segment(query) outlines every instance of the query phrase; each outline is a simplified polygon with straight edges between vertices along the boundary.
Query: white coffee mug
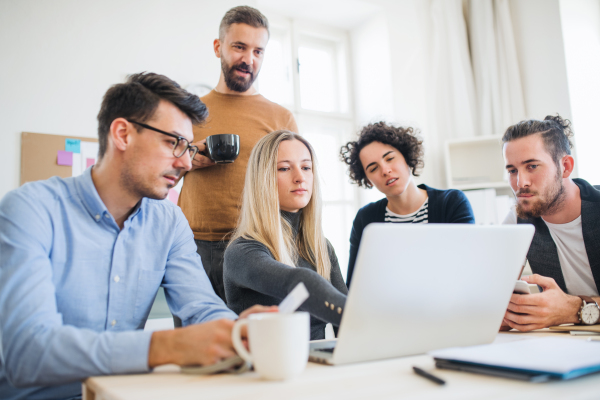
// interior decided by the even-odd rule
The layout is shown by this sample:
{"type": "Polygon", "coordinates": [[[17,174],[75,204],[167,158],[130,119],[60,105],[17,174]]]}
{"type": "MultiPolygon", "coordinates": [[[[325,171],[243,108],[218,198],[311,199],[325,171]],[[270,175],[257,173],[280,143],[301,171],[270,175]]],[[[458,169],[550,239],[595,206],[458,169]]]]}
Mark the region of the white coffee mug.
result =
{"type": "Polygon", "coordinates": [[[274,380],[284,380],[292,378],[298,375],[304,370],[308,360],[310,333],[310,320],[308,312],[297,312],[292,314],[270,313],[260,313],[252,314],[246,319],[237,320],[232,331],[232,342],[237,353],[246,361],[253,364],[255,369],[262,378],[274,380]],[[241,330],[244,325],[248,325],[248,336],[250,352],[247,351],[241,340],[241,330]]]}

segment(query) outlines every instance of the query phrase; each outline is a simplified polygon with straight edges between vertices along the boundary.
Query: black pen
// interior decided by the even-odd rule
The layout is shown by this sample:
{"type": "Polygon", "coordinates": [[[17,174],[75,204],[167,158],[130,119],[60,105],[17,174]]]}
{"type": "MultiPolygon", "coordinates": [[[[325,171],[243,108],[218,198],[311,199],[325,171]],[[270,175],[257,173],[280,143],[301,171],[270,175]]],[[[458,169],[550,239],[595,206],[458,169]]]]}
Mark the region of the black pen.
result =
{"type": "Polygon", "coordinates": [[[440,385],[444,385],[446,382],[443,380],[413,365],[413,369],[415,373],[435,383],[440,385]]]}

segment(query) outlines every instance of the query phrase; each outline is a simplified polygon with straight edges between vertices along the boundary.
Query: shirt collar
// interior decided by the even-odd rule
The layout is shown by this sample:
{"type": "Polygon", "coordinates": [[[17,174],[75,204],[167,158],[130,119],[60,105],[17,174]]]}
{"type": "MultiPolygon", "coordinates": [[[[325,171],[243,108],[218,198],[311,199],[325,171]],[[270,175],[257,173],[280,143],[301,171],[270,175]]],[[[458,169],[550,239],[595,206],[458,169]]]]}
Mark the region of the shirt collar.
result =
{"type": "MultiPolygon", "coordinates": [[[[74,178],[76,187],[79,195],[86,209],[92,218],[97,222],[101,220],[105,215],[109,215],[109,212],[101,199],[93,182],[91,175],[92,166],[86,169],[81,175],[74,178]]],[[[128,219],[132,218],[140,212],[147,199],[142,197],[142,200],[138,203],[128,219]]]]}
{"type": "Polygon", "coordinates": [[[76,187],[83,204],[90,215],[95,221],[99,221],[108,210],[102,201],[96,189],[91,176],[91,172],[93,165],[84,171],[81,175],[74,178],[76,187]]]}

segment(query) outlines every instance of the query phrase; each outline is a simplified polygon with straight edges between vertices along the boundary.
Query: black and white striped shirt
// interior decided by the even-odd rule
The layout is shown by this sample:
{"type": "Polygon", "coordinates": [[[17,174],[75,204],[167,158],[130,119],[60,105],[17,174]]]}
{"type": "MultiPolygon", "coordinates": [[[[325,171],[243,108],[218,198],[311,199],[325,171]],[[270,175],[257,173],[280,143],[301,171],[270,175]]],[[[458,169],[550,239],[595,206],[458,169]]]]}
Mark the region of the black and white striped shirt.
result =
{"type": "Polygon", "coordinates": [[[427,198],[423,204],[418,210],[413,213],[406,215],[402,215],[394,213],[386,206],[385,218],[385,222],[398,223],[428,223],[428,202],[429,198],[427,198]]]}

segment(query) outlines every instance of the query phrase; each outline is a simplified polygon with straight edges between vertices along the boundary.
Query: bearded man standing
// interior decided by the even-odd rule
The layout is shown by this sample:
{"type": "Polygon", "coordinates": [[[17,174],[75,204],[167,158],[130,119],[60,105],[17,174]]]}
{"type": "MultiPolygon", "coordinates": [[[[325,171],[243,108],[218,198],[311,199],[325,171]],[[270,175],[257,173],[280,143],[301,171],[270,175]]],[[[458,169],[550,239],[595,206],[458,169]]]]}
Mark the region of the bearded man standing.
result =
{"type": "Polygon", "coordinates": [[[501,329],[515,329],[526,331],[567,323],[596,324],[600,322],[599,296],[600,278],[600,191],[584,180],[571,178],[575,162],[571,152],[572,144],[570,139],[573,135],[569,121],[557,116],[546,116],[543,121],[535,120],[523,121],[508,128],[503,137],[503,152],[511,186],[517,199],[516,208],[509,213],[504,223],[534,224],[536,230],[527,258],[534,274],[522,279],[543,287],[543,293],[527,295],[513,294],[501,329]]]}
{"type": "Polygon", "coordinates": [[[268,100],[258,93],[253,84],[260,71],[269,37],[268,19],[256,9],[241,5],[228,11],[222,19],[219,30],[219,38],[214,41],[215,54],[221,61],[221,72],[219,81],[215,89],[200,99],[208,106],[209,116],[205,124],[194,128],[194,143],[203,152],[207,136],[228,133],[240,135],[240,153],[234,163],[217,165],[208,158],[200,153],[195,156],[191,171],[186,174],[179,200],[179,204],[190,224],[202,262],[215,292],[225,301],[225,294],[223,284],[223,255],[231,232],[236,226],[247,164],[252,148],[265,135],[275,130],[286,129],[297,133],[297,128],[293,115],[286,109],[268,100]]]}

